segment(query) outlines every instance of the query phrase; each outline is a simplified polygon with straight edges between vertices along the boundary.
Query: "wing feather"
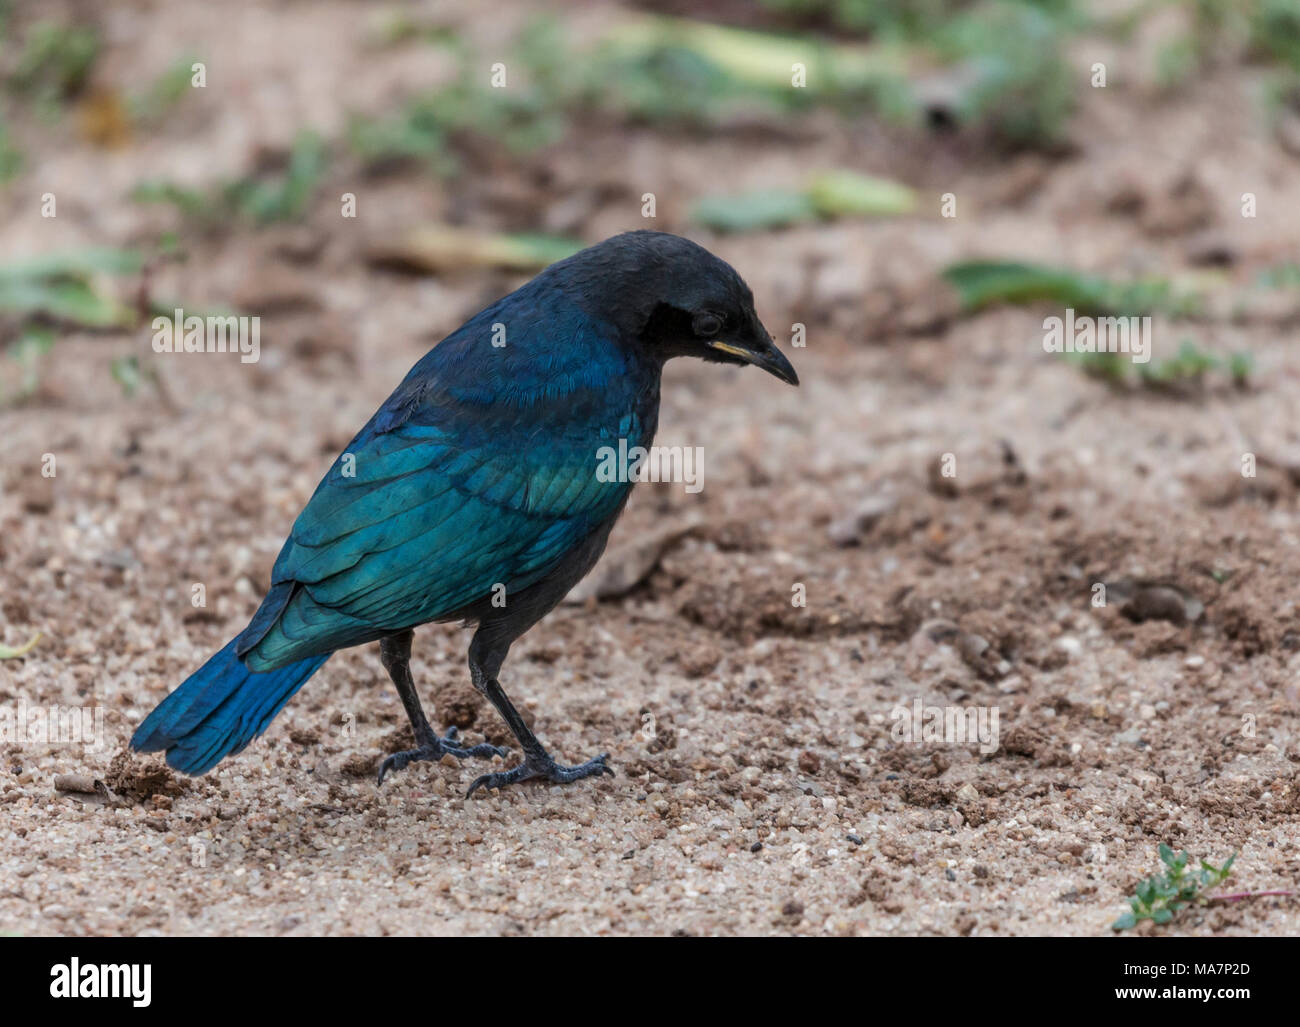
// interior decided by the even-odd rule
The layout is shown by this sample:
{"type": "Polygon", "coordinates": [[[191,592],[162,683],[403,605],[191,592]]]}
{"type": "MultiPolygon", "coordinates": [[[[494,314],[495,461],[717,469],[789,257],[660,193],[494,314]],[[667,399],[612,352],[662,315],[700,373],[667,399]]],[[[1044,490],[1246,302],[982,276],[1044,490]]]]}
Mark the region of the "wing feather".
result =
{"type": "Polygon", "coordinates": [[[483,324],[505,316],[491,308],[426,355],[331,467],[298,518],[276,562],[270,591],[238,649],[251,670],[264,670],[458,613],[504,585],[508,595],[541,580],[570,550],[621,509],[630,485],[597,479],[597,448],[625,436],[631,445],[648,444],[654,429],[635,414],[644,386],[625,366],[618,347],[600,346],[589,325],[568,322],[555,314],[516,321],[506,353],[485,349],[483,324]],[[545,333],[581,338],[581,347],[556,346],[545,333]],[[527,358],[527,347],[550,347],[527,358]]]}

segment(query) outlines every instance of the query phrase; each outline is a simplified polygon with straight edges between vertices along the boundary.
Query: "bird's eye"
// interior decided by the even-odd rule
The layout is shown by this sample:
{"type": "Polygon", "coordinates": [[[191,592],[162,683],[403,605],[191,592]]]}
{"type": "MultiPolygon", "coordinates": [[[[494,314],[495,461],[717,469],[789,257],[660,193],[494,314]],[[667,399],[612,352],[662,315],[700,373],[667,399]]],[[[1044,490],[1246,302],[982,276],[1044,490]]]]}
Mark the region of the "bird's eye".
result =
{"type": "Polygon", "coordinates": [[[702,337],[714,337],[720,332],[723,326],[722,319],[713,313],[701,313],[696,315],[693,321],[693,329],[696,335],[702,337]]]}

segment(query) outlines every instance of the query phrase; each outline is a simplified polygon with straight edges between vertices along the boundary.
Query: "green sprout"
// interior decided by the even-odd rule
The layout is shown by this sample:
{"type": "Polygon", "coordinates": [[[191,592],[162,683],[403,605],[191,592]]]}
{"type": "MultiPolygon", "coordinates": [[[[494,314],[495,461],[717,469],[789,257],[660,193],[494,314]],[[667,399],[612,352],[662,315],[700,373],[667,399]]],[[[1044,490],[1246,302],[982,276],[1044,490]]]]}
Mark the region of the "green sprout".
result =
{"type": "Polygon", "coordinates": [[[324,141],[315,132],[303,131],[296,138],[288,157],[287,167],[281,172],[248,176],[207,189],[188,188],[168,181],[146,181],[138,183],[131,191],[130,198],[139,203],[160,203],[172,205],[186,222],[203,230],[211,230],[228,225],[232,216],[239,215],[259,225],[302,220],[326,170],[329,154],[324,141]]]}
{"type": "Polygon", "coordinates": [[[7,86],[12,92],[30,98],[40,111],[48,115],[54,113],[61,104],[81,91],[100,52],[100,40],[94,28],[63,25],[50,21],[39,21],[28,30],[16,63],[7,79],[7,86]]]}
{"type": "Polygon", "coordinates": [[[1202,302],[1198,295],[1181,293],[1168,279],[1150,278],[1118,282],[1073,269],[1010,261],[972,260],[949,265],[943,272],[944,278],[956,288],[964,308],[972,312],[1000,303],[1025,304],[1046,301],[1073,308],[1079,313],[1090,315],[1125,315],[1137,310],[1183,317],[1195,313],[1202,302]]]}
{"type": "Polygon", "coordinates": [[[1139,366],[1140,383],[1150,388],[1158,389],[1201,388],[1208,373],[1217,371],[1227,373],[1235,388],[1246,388],[1254,368],[1253,356],[1247,351],[1235,351],[1225,360],[1201,349],[1191,339],[1184,339],[1173,357],[1139,366]]]}
{"type": "Polygon", "coordinates": [[[1188,871],[1189,855],[1186,851],[1176,855],[1172,849],[1162,842],[1159,846],[1159,857],[1166,868],[1163,872],[1141,880],[1136,887],[1136,894],[1129,901],[1132,909],[1119,917],[1111,926],[1116,931],[1134,928],[1141,920],[1150,920],[1158,925],[1170,922],[1176,912],[1192,904],[1205,904],[1209,898],[1206,893],[1224,882],[1230,874],[1237,853],[1228,857],[1220,868],[1202,859],[1199,869],[1188,871]]]}
{"type": "Polygon", "coordinates": [[[4,121],[0,119],[0,183],[8,182],[16,176],[22,168],[24,160],[22,152],[12,139],[12,135],[4,121]]]}
{"type": "Polygon", "coordinates": [[[192,91],[193,67],[199,60],[192,56],[185,56],[177,59],[141,93],[130,98],[129,107],[133,120],[146,124],[157,124],[178,103],[192,91]]]}

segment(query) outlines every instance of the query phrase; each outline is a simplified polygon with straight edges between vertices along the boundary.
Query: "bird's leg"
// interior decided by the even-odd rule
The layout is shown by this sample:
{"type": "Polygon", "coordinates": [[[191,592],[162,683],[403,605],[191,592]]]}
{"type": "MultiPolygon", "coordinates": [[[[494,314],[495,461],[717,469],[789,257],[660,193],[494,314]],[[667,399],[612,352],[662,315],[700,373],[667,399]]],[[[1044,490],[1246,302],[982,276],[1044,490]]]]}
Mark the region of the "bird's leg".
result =
{"type": "Polygon", "coordinates": [[[614,775],[614,771],[606,765],[608,754],[604,753],[577,766],[566,766],[556,763],[526,724],[494,676],[487,676],[471,657],[471,671],[473,684],[495,707],[520,743],[524,753],[524,762],[508,771],[486,774],[478,777],[471,785],[465,797],[469,798],[480,787],[490,790],[526,780],[541,778],[558,783],[569,783],[591,776],[605,774],[614,775]]]}
{"type": "Polygon", "coordinates": [[[416,748],[391,754],[381,762],[378,774],[378,783],[382,785],[385,775],[391,770],[402,770],[411,762],[440,760],[445,754],[457,757],[480,756],[507,755],[507,751],[486,743],[467,748],[456,745],[458,730],[453,726],[441,738],[435,734],[425,715],[411,675],[409,664],[413,634],[411,629],[380,639],[380,658],[396,688],[409,718],[416,742],[416,748]]]}

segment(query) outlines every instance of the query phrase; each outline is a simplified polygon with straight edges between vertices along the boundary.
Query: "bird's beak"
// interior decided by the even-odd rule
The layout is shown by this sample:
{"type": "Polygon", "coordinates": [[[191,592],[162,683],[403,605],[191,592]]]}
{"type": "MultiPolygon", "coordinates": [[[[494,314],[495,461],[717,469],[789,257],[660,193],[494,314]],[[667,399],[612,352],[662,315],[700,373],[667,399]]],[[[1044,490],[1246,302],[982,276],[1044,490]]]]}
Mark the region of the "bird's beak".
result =
{"type": "Polygon", "coordinates": [[[710,341],[707,345],[715,350],[732,355],[747,363],[758,367],[791,385],[798,386],[799,380],[795,370],[788,360],[779,350],[771,338],[767,337],[763,340],[757,341],[754,347],[750,348],[721,340],[710,341]]]}

